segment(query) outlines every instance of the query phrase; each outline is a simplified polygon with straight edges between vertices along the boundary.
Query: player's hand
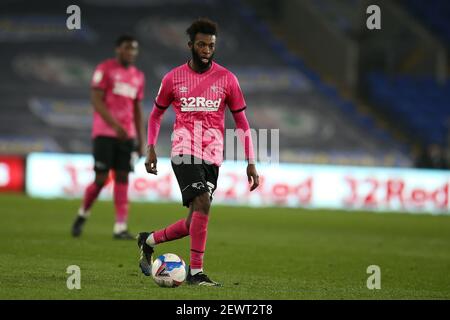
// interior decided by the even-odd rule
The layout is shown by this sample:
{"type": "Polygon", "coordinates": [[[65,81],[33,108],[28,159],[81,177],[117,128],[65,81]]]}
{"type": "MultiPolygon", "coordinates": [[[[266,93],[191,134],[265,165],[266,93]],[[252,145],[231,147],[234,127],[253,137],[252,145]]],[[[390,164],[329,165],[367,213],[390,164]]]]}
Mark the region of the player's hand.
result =
{"type": "Polygon", "coordinates": [[[145,162],[146,171],[151,174],[157,175],[157,158],[154,146],[150,145],[152,146],[148,146],[147,151],[145,162]]]}
{"type": "Polygon", "coordinates": [[[251,184],[250,191],[252,191],[256,189],[259,185],[259,176],[256,170],[256,168],[254,164],[248,164],[247,169],[247,171],[248,183],[251,184]]]}
{"type": "Polygon", "coordinates": [[[123,140],[127,140],[128,138],[128,134],[124,128],[120,125],[116,125],[115,127],[114,125],[114,129],[118,137],[118,139],[123,140]]]}

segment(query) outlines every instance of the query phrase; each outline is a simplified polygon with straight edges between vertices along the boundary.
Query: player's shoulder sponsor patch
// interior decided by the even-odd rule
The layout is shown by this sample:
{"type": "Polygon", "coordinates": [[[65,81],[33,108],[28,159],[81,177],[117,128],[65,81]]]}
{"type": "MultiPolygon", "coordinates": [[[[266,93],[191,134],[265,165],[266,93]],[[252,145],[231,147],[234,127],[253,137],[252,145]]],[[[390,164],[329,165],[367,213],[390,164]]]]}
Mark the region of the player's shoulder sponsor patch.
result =
{"type": "Polygon", "coordinates": [[[96,85],[97,84],[103,79],[103,76],[104,74],[102,70],[96,70],[93,75],[93,81],[96,85]]]}

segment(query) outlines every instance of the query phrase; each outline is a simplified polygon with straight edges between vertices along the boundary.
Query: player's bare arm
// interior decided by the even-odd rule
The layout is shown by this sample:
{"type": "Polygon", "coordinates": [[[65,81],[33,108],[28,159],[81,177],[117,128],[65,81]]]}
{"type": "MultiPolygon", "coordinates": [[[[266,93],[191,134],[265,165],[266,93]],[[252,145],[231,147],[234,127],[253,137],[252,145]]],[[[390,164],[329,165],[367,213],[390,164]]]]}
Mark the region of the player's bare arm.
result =
{"type": "Polygon", "coordinates": [[[112,117],[105,104],[103,99],[104,95],[104,91],[99,89],[91,89],[91,101],[94,108],[100,115],[105,122],[109,125],[115,130],[117,134],[119,139],[124,140],[128,139],[128,135],[126,131],[123,127],[117,120],[112,117]]]}
{"type": "Polygon", "coordinates": [[[142,111],[143,109],[142,102],[138,100],[136,100],[134,104],[134,118],[137,135],[138,147],[139,156],[143,156],[145,153],[144,145],[145,143],[145,139],[144,126],[142,116],[142,111]]]}

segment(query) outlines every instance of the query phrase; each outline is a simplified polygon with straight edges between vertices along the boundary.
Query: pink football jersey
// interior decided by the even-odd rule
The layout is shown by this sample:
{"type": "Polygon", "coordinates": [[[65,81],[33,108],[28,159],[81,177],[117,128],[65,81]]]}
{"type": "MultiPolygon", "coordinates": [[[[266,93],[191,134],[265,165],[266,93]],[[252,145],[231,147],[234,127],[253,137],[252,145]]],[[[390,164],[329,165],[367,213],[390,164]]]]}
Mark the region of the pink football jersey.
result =
{"type": "Polygon", "coordinates": [[[171,155],[176,156],[182,154],[189,154],[220,166],[223,160],[223,148],[226,105],[233,112],[243,111],[246,107],[245,101],[236,76],[225,68],[213,62],[211,68],[203,73],[198,73],[191,69],[187,63],[176,68],[167,73],[163,79],[154,104],[159,108],[165,109],[171,104],[174,108],[176,116],[175,121],[171,155]]]}
{"type": "MultiPolygon", "coordinates": [[[[127,132],[130,138],[136,137],[136,130],[134,120],[134,102],[137,100],[142,100],[144,96],[145,79],[143,73],[133,66],[126,68],[119,63],[116,59],[108,59],[97,66],[92,78],[91,87],[103,90],[105,92],[104,97],[104,102],[110,113],[124,128],[127,132]]],[[[94,111],[92,137],[101,136],[117,137],[116,133],[103,119],[100,114],[94,111]]]]}

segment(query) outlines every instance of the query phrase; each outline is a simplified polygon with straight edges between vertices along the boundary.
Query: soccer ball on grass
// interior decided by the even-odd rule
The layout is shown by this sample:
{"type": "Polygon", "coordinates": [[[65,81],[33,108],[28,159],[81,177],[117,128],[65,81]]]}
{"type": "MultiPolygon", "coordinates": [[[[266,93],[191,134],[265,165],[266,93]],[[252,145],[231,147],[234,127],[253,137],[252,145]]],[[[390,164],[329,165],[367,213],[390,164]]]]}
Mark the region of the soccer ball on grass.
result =
{"type": "Polygon", "coordinates": [[[186,265],[182,258],[175,254],[169,253],[161,255],[153,261],[152,268],[152,277],[157,284],[162,287],[177,287],[185,281],[187,272],[186,271],[186,265]]]}

